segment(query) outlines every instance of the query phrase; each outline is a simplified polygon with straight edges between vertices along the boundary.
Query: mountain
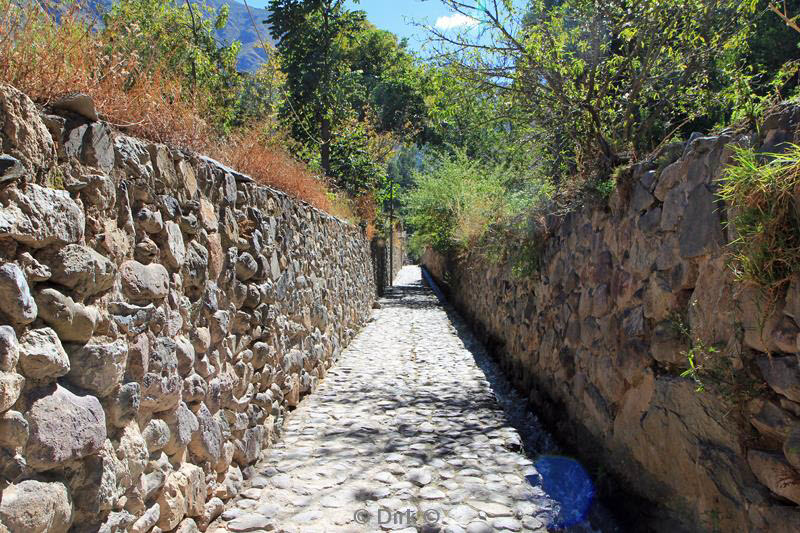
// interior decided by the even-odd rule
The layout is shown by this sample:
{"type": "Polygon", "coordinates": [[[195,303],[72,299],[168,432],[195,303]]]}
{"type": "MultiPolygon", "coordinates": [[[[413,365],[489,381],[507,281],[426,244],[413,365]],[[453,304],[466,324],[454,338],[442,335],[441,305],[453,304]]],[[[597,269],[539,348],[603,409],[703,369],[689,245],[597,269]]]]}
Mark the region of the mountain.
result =
{"type": "Polygon", "coordinates": [[[252,21],[244,4],[231,0],[206,0],[207,4],[215,9],[219,9],[224,3],[229,6],[229,18],[226,27],[217,32],[218,37],[228,45],[235,40],[242,42],[238,63],[239,70],[248,72],[256,70],[260,64],[266,59],[266,55],[261,46],[260,40],[253,26],[254,21],[261,38],[266,43],[276,44],[269,35],[269,26],[262,23],[269,16],[269,10],[251,7],[252,21]]]}
{"type": "MultiPolygon", "coordinates": [[[[231,0],[204,0],[205,4],[217,10],[223,5],[229,5],[229,18],[226,27],[215,32],[222,43],[229,44],[236,40],[242,42],[238,62],[238,67],[240,71],[254,72],[261,62],[266,59],[266,55],[261,47],[260,40],[253,26],[254,22],[262,39],[267,43],[275,44],[269,34],[269,27],[262,23],[269,14],[268,10],[250,6],[252,21],[245,4],[231,0]]],[[[102,13],[108,11],[114,0],[89,0],[87,8],[93,13],[102,13]]]]}

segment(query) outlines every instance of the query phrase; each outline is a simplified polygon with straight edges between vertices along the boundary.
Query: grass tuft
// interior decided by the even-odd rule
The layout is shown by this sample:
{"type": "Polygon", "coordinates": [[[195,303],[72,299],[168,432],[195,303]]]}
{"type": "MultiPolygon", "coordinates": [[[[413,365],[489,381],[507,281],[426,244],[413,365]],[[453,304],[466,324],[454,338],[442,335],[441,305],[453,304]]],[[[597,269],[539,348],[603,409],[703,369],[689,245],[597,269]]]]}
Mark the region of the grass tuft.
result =
{"type": "Polygon", "coordinates": [[[793,145],[783,154],[758,154],[751,149],[737,147],[733,164],[726,171],[721,181],[718,194],[730,208],[731,216],[729,223],[735,231],[736,237],[730,244],[732,258],[731,265],[737,280],[762,289],[769,295],[775,295],[787,287],[793,273],[800,272],[800,199],[800,146],[793,145]]]}

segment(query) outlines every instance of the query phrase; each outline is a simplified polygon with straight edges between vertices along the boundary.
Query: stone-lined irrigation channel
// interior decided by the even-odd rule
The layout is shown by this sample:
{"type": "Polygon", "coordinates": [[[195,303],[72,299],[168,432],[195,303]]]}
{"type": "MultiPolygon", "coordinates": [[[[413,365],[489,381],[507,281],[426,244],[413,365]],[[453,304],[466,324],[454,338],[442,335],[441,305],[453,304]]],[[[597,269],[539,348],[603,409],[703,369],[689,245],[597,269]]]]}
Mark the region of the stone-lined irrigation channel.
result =
{"type": "MultiPolygon", "coordinates": [[[[587,488],[583,479],[557,458],[540,455],[555,451],[550,438],[498,370],[458,316],[444,309],[432,291],[423,284],[419,267],[407,266],[400,273],[393,289],[369,323],[344,352],[320,386],[289,417],[282,436],[260,465],[248,488],[232,501],[208,531],[360,532],[381,530],[472,532],[511,531],[544,531],[572,518],[587,488]]],[[[579,520],[567,528],[572,531],[612,531],[617,529],[601,518],[602,526],[579,520]]]]}

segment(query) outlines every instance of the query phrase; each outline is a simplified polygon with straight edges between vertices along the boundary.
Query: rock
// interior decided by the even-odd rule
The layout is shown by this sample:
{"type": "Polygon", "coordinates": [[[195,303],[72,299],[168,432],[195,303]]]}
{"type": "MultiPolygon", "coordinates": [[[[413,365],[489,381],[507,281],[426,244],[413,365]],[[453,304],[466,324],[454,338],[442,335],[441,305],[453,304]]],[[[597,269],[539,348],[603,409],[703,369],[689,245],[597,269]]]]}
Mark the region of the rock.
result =
{"type": "Polygon", "coordinates": [[[23,244],[35,248],[41,248],[51,245],[65,245],[80,241],[84,236],[85,219],[83,211],[66,191],[45,188],[35,184],[28,184],[24,192],[13,186],[7,188],[0,193],[0,205],[5,206],[0,208],[0,237],[10,237],[23,244]]]}
{"type": "Polygon", "coordinates": [[[129,531],[136,519],[136,517],[128,511],[124,509],[120,511],[114,511],[110,512],[104,522],[100,525],[98,533],[107,533],[120,531],[129,531]]]}
{"type": "Polygon", "coordinates": [[[695,257],[709,253],[715,250],[725,242],[715,196],[704,183],[696,187],[689,195],[689,202],[679,228],[679,244],[681,257],[686,259],[695,257]]]}
{"type": "Polygon", "coordinates": [[[0,154],[0,184],[7,182],[16,180],[21,178],[27,174],[27,171],[21,161],[7,154],[0,154]]]}
{"type": "Polygon", "coordinates": [[[38,307],[40,317],[55,330],[61,340],[68,342],[74,342],[81,343],[86,342],[92,337],[99,319],[99,314],[95,307],[89,307],[74,302],[71,298],[52,288],[45,288],[37,291],[34,297],[38,307]]]}
{"type": "Polygon", "coordinates": [[[2,325],[0,328],[0,372],[9,372],[14,370],[17,364],[19,355],[19,347],[17,337],[13,328],[7,325],[2,325]]]}
{"type": "Polygon", "coordinates": [[[135,382],[130,382],[121,386],[112,397],[106,399],[107,404],[106,411],[110,423],[115,427],[124,427],[138,415],[141,401],[141,389],[139,383],[135,382]]]}
{"type": "Polygon", "coordinates": [[[0,371],[0,413],[4,412],[15,404],[20,395],[25,382],[25,378],[17,373],[0,371]]]}
{"type": "Polygon", "coordinates": [[[201,516],[204,510],[206,489],[205,478],[201,469],[194,465],[184,463],[179,470],[168,475],[164,486],[157,500],[160,507],[160,515],[157,525],[164,530],[170,530],[176,527],[185,516],[201,516]]]}
{"type": "Polygon", "coordinates": [[[771,533],[795,533],[800,530],[800,513],[796,506],[774,505],[761,512],[766,522],[762,530],[771,533]]]}
{"type": "Polygon", "coordinates": [[[111,172],[114,166],[115,159],[112,134],[108,124],[96,122],[87,126],[82,141],[80,156],[81,161],[85,164],[107,173],[111,172]]]}
{"type": "Polygon", "coordinates": [[[183,267],[184,286],[188,288],[193,288],[202,289],[207,278],[208,271],[209,257],[208,250],[194,239],[189,243],[189,247],[183,267]]]}
{"type": "Polygon", "coordinates": [[[236,263],[236,275],[240,281],[246,281],[252,278],[256,273],[258,269],[258,265],[252,255],[246,252],[240,254],[236,263]]]}
{"type": "Polygon", "coordinates": [[[193,345],[184,337],[182,336],[175,339],[175,353],[177,360],[177,366],[179,374],[183,376],[189,375],[192,371],[195,361],[195,350],[193,345]]]}
{"type": "Polygon", "coordinates": [[[67,376],[67,380],[76,385],[101,397],[107,396],[121,383],[125,371],[128,353],[127,343],[122,339],[111,342],[103,338],[97,338],[84,345],[67,345],[71,368],[67,376]]]}
{"type": "Polygon", "coordinates": [[[168,220],[165,224],[165,232],[166,236],[163,247],[164,255],[167,265],[174,269],[180,269],[183,265],[186,258],[186,250],[181,230],[179,226],[174,222],[168,220]]]}
{"type": "Polygon", "coordinates": [[[20,365],[25,376],[32,379],[51,380],[66,375],[70,369],[69,359],[56,332],[52,328],[29,329],[20,339],[20,365]]]}
{"type": "Polygon", "coordinates": [[[183,393],[183,402],[192,403],[205,399],[208,391],[208,386],[205,380],[199,375],[195,373],[189,376],[184,380],[183,393]]]}
{"type": "Polygon", "coordinates": [[[25,416],[30,427],[30,435],[27,443],[25,456],[29,465],[39,471],[51,469],[98,452],[102,447],[106,437],[105,415],[99,401],[94,396],[77,396],[60,385],[46,389],[40,389],[33,394],[31,406],[25,416]]]}
{"type": "Polygon", "coordinates": [[[214,205],[210,203],[207,199],[201,198],[199,202],[199,208],[197,212],[199,221],[203,228],[210,232],[217,230],[219,224],[214,205]]]}
{"type": "Polygon", "coordinates": [[[70,93],[56,99],[49,104],[52,109],[68,111],[79,115],[91,121],[98,121],[99,119],[92,97],[84,93],[70,93]]]}
{"type": "Polygon", "coordinates": [[[36,105],[25,95],[9,85],[0,84],[0,153],[5,153],[21,161],[31,173],[38,174],[49,168],[55,159],[56,154],[52,136],[42,121],[36,105]]]}
{"type": "Polygon", "coordinates": [[[167,146],[155,144],[148,144],[148,150],[151,155],[155,172],[155,176],[158,180],[157,187],[162,188],[166,188],[170,190],[179,190],[180,185],[175,168],[167,146]]]}
{"type": "Polygon", "coordinates": [[[163,486],[169,473],[174,470],[166,454],[162,452],[151,458],[146,469],[147,473],[143,477],[142,484],[143,488],[142,493],[143,500],[151,500],[163,486]]]}
{"type": "Polygon", "coordinates": [[[109,306],[109,310],[115,323],[124,331],[130,334],[142,334],[151,325],[157,310],[152,303],[145,306],[132,305],[124,302],[111,302],[109,306]]]}
{"type": "Polygon", "coordinates": [[[135,178],[149,179],[153,173],[153,169],[151,157],[144,142],[129,136],[118,134],[114,136],[115,161],[116,167],[124,172],[130,177],[135,178]]]}
{"type": "Polygon", "coordinates": [[[7,411],[0,416],[0,446],[12,449],[24,446],[27,441],[29,433],[29,427],[28,423],[20,412],[14,411],[7,411]]]}
{"type": "Polygon", "coordinates": [[[248,513],[233,520],[227,524],[228,530],[237,533],[241,533],[261,531],[270,531],[275,529],[275,525],[272,518],[268,518],[263,515],[255,513],[248,513]]]}
{"type": "Polygon", "coordinates": [[[761,434],[769,437],[779,442],[783,442],[787,437],[795,424],[797,423],[797,419],[771,401],[753,400],[748,406],[752,414],[750,418],[750,422],[761,434]]]}
{"type": "Polygon", "coordinates": [[[160,300],[164,298],[168,295],[169,287],[169,275],[166,269],[162,265],[158,264],[144,265],[136,261],[126,261],[120,268],[123,289],[126,295],[134,302],[142,302],[154,300],[160,300]]]}
{"type": "Polygon", "coordinates": [[[157,503],[146,510],[145,513],[140,516],[130,529],[130,533],[148,533],[156,524],[160,517],[160,505],[157,503]]]}
{"type": "Polygon", "coordinates": [[[772,331],[771,336],[772,343],[782,352],[789,353],[794,353],[798,351],[797,340],[800,329],[794,321],[787,316],[783,316],[780,321],[772,331]]]}
{"type": "Polygon", "coordinates": [[[199,533],[199,529],[197,524],[193,518],[187,518],[182,520],[178,526],[174,531],[174,533],[199,533]]]}
{"type": "Polygon", "coordinates": [[[205,404],[201,404],[194,413],[198,421],[198,428],[192,435],[189,445],[190,452],[200,461],[208,461],[213,464],[221,458],[223,441],[221,429],[217,421],[211,414],[205,404]]]}
{"type": "Polygon", "coordinates": [[[211,342],[211,338],[209,330],[207,327],[192,328],[191,333],[191,341],[196,352],[199,353],[204,354],[209,350],[211,342]]]}
{"type": "Polygon", "coordinates": [[[153,453],[164,448],[170,440],[170,429],[165,421],[158,419],[152,419],[147,425],[142,432],[142,435],[147,445],[147,449],[149,453],[153,453]]]}
{"type": "Polygon", "coordinates": [[[429,484],[432,480],[432,475],[429,469],[423,468],[412,470],[407,474],[407,479],[418,486],[424,486],[429,484]]]}
{"type": "Polygon", "coordinates": [[[136,215],[136,224],[145,232],[149,234],[157,234],[164,230],[164,224],[162,216],[160,212],[156,210],[152,210],[146,207],[144,207],[138,211],[136,215]]]}
{"type": "Polygon", "coordinates": [[[151,412],[159,412],[168,411],[175,408],[181,400],[183,380],[175,373],[164,376],[149,371],[142,379],[142,395],[141,408],[151,412]]]}
{"type": "Polygon", "coordinates": [[[786,459],[795,469],[800,471],[800,424],[795,424],[794,426],[788,434],[783,444],[783,452],[786,459]]]}
{"type": "Polygon", "coordinates": [[[148,265],[158,260],[159,252],[158,245],[148,238],[145,238],[135,245],[134,252],[134,259],[139,262],[145,265],[148,265]]]}
{"type": "Polygon", "coordinates": [[[66,533],[72,524],[72,503],[66,486],[59,482],[42,482],[34,480],[27,480],[10,486],[3,490],[2,497],[0,501],[0,524],[5,525],[10,533],[66,533]]]}
{"type": "Polygon", "coordinates": [[[199,521],[200,527],[204,529],[212,522],[224,512],[224,503],[219,497],[213,497],[205,503],[203,515],[199,521]]]}
{"type": "Polygon", "coordinates": [[[184,463],[178,471],[185,476],[187,480],[185,494],[187,506],[187,515],[191,517],[198,517],[203,515],[206,501],[207,488],[205,479],[205,475],[202,468],[192,464],[184,463]]]}
{"type": "Polygon", "coordinates": [[[119,438],[119,443],[116,449],[117,456],[125,462],[128,473],[132,480],[138,480],[145,470],[149,459],[148,447],[144,437],[140,431],[137,423],[131,420],[123,429],[122,434],[119,438]]]}
{"type": "Polygon", "coordinates": [[[199,429],[199,424],[197,418],[187,406],[182,401],[175,411],[166,413],[163,417],[164,422],[168,425],[170,433],[170,439],[164,449],[168,454],[172,455],[179,452],[190,443],[193,433],[199,429]]]}
{"type": "Polygon", "coordinates": [[[0,266],[0,312],[8,318],[15,325],[25,325],[31,323],[37,317],[38,309],[30,291],[25,275],[15,263],[6,263],[0,266]]]}
{"type": "Polygon", "coordinates": [[[86,205],[102,211],[108,210],[115,205],[117,196],[117,189],[115,181],[110,177],[104,174],[90,174],[81,177],[85,184],[80,191],[80,196],[86,205]]]}
{"type": "Polygon", "coordinates": [[[79,510],[82,516],[95,516],[99,513],[111,511],[124,493],[130,476],[125,463],[118,457],[111,441],[107,438],[98,452],[88,456],[77,466],[80,472],[79,476],[72,480],[70,486],[76,510],[79,510]]]}
{"type": "Polygon", "coordinates": [[[51,281],[73,290],[79,298],[84,298],[104,292],[111,288],[114,282],[116,271],[114,264],[108,259],[91,248],[82,245],[72,244],[63,247],[55,251],[46,251],[38,255],[39,260],[50,266],[52,272],[51,281]]]}
{"type": "Polygon", "coordinates": [[[28,280],[35,282],[42,282],[50,279],[51,275],[51,271],[47,266],[40,263],[28,252],[24,252],[18,255],[19,262],[23,269],[28,280]]]}
{"type": "Polygon", "coordinates": [[[781,455],[751,449],[747,454],[747,460],[757,479],[774,493],[795,503],[800,505],[800,474],[787,463],[781,455]]]}
{"type": "Polygon", "coordinates": [[[776,392],[795,402],[800,402],[800,368],[798,368],[798,362],[797,357],[791,356],[785,357],[763,357],[757,360],[757,364],[764,378],[772,389],[776,392]]]}

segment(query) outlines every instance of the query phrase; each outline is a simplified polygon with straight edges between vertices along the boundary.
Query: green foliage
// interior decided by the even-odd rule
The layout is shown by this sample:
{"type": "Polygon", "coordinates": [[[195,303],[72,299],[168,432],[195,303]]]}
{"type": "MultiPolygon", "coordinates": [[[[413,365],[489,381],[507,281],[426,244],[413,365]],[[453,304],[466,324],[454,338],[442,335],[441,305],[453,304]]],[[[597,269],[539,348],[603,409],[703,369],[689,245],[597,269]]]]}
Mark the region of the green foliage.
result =
{"type": "Polygon", "coordinates": [[[365,16],[362,11],[350,11],[345,8],[343,0],[271,0],[269,7],[271,13],[267,20],[273,38],[278,41],[277,49],[281,67],[286,76],[288,96],[281,116],[290,123],[293,137],[304,144],[317,146],[320,152],[321,166],[326,172],[330,170],[329,157],[332,129],[349,116],[351,108],[348,104],[348,98],[354,91],[358,92],[355,77],[348,67],[343,44],[346,38],[357,31],[365,16]]]}
{"type": "Polygon", "coordinates": [[[418,251],[429,245],[440,251],[445,252],[466,248],[484,235],[487,229],[494,221],[507,219],[527,209],[547,196],[549,190],[540,183],[525,183],[526,187],[521,186],[506,166],[502,165],[491,166],[470,158],[461,150],[456,150],[455,155],[441,157],[428,172],[414,172],[416,188],[410,191],[405,199],[408,211],[407,221],[413,233],[412,247],[418,251]]]}
{"type": "Polygon", "coordinates": [[[267,44],[268,48],[267,53],[268,59],[259,66],[255,73],[251,74],[242,73],[243,82],[236,115],[237,125],[260,119],[265,117],[276,118],[279,111],[285,104],[285,77],[280,67],[277,55],[274,48],[267,44]]]}
{"type": "Polygon", "coordinates": [[[455,37],[433,29],[448,63],[457,65],[461,77],[488,90],[503,91],[532,124],[532,133],[545,148],[542,153],[549,157],[550,167],[563,173],[558,179],[577,171],[587,175],[607,175],[620,160],[640,158],[679,128],[717,108],[719,89],[736,69],[735,59],[747,33],[752,4],[738,0],[651,0],[640,2],[598,2],[594,0],[533,1],[520,9],[512,2],[494,3],[446,0],[451,9],[480,21],[480,32],[468,30],[455,37]]]}
{"type": "Polygon", "coordinates": [[[355,196],[381,192],[386,172],[386,158],[398,143],[388,135],[401,134],[413,137],[426,117],[425,104],[415,80],[413,59],[393,34],[375,28],[365,20],[364,12],[347,10],[342,0],[319,0],[304,2],[296,0],[273,0],[270,5],[272,13],[269,20],[273,37],[279,40],[277,50],[288,91],[281,115],[290,124],[294,139],[302,145],[301,154],[333,179],[337,186],[355,196]]]}
{"type": "Polygon", "coordinates": [[[752,149],[738,148],[735,155],[735,164],[729,166],[721,181],[718,194],[734,214],[729,221],[737,237],[730,243],[732,258],[731,265],[737,280],[762,288],[767,294],[773,294],[785,288],[792,274],[800,271],[800,208],[796,195],[800,181],[800,146],[793,145],[784,154],[756,154],[752,149]]]}
{"type": "MultiPolygon", "coordinates": [[[[710,345],[700,338],[693,336],[685,314],[673,313],[669,319],[677,334],[682,337],[689,346],[688,350],[682,352],[686,359],[686,367],[679,376],[690,379],[694,382],[697,392],[711,392],[728,402],[741,407],[747,402],[763,393],[765,386],[762,379],[753,377],[746,368],[734,366],[734,357],[722,351],[719,346],[710,345]]],[[[696,301],[692,301],[690,305],[696,305],[696,301]]]]}
{"type": "MultiPolygon", "coordinates": [[[[758,9],[758,15],[754,21],[752,29],[747,40],[747,49],[743,57],[744,63],[752,76],[752,89],[755,94],[762,96],[775,91],[772,76],[776,73],[781,71],[786,63],[796,60],[799,52],[800,35],[786,24],[780,17],[770,10],[766,9],[767,3],[776,0],[762,0],[757,3],[758,9]]],[[[795,15],[800,14],[800,0],[780,0],[781,8],[785,5],[789,13],[795,15]]],[[[785,95],[798,84],[795,76],[790,85],[782,88],[785,95]]]]}
{"type": "Polygon", "coordinates": [[[686,353],[689,368],[681,373],[681,377],[687,377],[691,379],[696,383],[696,392],[705,392],[705,386],[703,382],[703,372],[705,368],[700,362],[701,357],[704,359],[713,356],[719,351],[712,346],[707,347],[702,341],[697,341],[686,353]]]}
{"type": "Polygon", "coordinates": [[[330,159],[330,175],[334,178],[337,186],[356,198],[373,190],[382,182],[386,167],[380,163],[370,151],[370,140],[366,129],[363,124],[356,122],[350,122],[342,126],[335,134],[332,139],[330,159]]]}
{"type": "Polygon", "coordinates": [[[112,53],[138,57],[138,70],[128,73],[131,85],[140,77],[146,78],[165,73],[180,73],[184,84],[196,96],[210,99],[208,109],[214,112],[213,120],[218,127],[226,128],[235,116],[240,80],[236,67],[239,42],[224,45],[216,40],[214,31],[227,25],[228,6],[223,6],[216,12],[203,4],[194,2],[175,3],[158,0],[118,0],[104,18],[104,40],[112,53]]]}
{"type": "Polygon", "coordinates": [[[613,177],[608,179],[603,180],[602,178],[595,183],[594,187],[599,197],[606,200],[609,199],[616,187],[616,181],[613,177]]]}

